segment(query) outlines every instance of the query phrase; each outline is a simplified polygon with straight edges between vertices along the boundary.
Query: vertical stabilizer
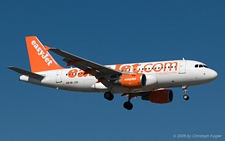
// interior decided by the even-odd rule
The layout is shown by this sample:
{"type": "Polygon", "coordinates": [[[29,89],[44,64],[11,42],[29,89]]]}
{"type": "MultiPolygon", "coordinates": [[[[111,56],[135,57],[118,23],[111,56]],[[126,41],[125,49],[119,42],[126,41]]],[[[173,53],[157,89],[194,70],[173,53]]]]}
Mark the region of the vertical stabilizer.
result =
{"type": "Polygon", "coordinates": [[[48,70],[62,69],[62,68],[54,59],[49,53],[47,47],[46,49],[38,39],[36,36],[27,36],[26,38],[26,42],[29,58],[31,70],[33,72],[47,71],[48,70]]]}

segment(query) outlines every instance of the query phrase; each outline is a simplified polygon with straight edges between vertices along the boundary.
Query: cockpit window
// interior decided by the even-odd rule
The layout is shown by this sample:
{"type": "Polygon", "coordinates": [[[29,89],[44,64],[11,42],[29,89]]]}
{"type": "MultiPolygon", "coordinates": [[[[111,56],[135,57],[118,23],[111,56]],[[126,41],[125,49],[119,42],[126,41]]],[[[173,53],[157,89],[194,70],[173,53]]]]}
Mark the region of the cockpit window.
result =
{"type": "Polygon", "coordinates": [[[203,67],[208,68],[206,65],[203,65],[203,67]]]}
{"type": "Polygon", "coordinates": [[[205,65],[201,64],[197,64],[196,63],[195,68],[204,68],[202,67],[207,68],[209,68],[205,65]]]}

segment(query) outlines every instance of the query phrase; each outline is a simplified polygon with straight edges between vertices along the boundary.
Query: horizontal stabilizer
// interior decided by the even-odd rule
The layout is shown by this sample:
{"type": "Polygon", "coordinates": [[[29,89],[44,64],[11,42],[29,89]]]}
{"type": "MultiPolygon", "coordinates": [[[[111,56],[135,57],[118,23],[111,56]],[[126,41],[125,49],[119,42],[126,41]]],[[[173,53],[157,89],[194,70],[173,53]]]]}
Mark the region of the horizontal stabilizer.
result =
{"type": "Polygon", "coordinates": [[[35,78],[44,78],[45,76],[30,72],[29,71],[23,70],[22,69],[11,66],[8,66],[8,68],[14,71],[23,75],[30,76],[28,77],[35,78]]]}

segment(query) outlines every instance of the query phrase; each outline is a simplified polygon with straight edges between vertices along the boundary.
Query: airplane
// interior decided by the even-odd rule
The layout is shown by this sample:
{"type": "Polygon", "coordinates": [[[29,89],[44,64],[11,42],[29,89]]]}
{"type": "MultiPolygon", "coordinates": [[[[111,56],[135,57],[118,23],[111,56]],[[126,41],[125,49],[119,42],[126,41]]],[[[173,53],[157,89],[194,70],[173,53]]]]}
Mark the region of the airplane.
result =
{"type": "Polygon", "coordinates": [[[209,68],[203,62],[181,59],[183,60],[176,60],[152,62],[122,64],[110,65],[102,65],[64,51],[59,49],[46,46],[43,45],[36,36],[25,36],[31,70],[31,72],[12,66],[8,66],[8,68],[18,73],[22,74],[18,80],[33,84],[57,89],[81,92],[95,92],[104,93],[104,98],[110,101],[114,99],[114,94],[122,94],[122,96],[126,96],[128,100],[123,105],[124,109],[130,110],[133,108],[133,104],[131,103],[131,99],[140,96],[142,100],[144,100],[159,104],[171,103],[173,99],[173,91],[168,88],[181,87],[183,90],[184,94],[183,96],[184,100],[188,100],[187,89],[190,86],[204,84],[212,81],[216,79],[218,75],[217,72],[209,68]],[[49,51],[57,54],[62,57],[64,62],[66,62],[66,66],[70,66],[70,68],[64,68],[58,64],[50,54],[49,51]]]}

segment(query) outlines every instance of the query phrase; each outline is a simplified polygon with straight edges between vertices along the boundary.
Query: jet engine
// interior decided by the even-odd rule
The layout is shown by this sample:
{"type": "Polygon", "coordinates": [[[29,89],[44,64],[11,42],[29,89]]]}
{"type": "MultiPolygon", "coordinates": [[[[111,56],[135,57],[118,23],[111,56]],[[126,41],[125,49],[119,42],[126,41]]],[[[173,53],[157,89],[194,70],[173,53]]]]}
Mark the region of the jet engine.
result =
{"type": "Polygon", "coordinates": [[[167,89],[165,90],[160,90],[152,91],[147,94],[142,96],[142,100],[146,100],[150,101],[154,103],[163,104],[172,102],[173,98],[173,91],[171,90],[167,90],[167,89]]]}
{"type": "Polygon", "coordinates": [[[145,74],[125,74],[121,75],[119,79],[114,82],[114,84],[118,84],[124,87],[129,88],[140,88],[146,85],[146,78],[145,74]]]}

